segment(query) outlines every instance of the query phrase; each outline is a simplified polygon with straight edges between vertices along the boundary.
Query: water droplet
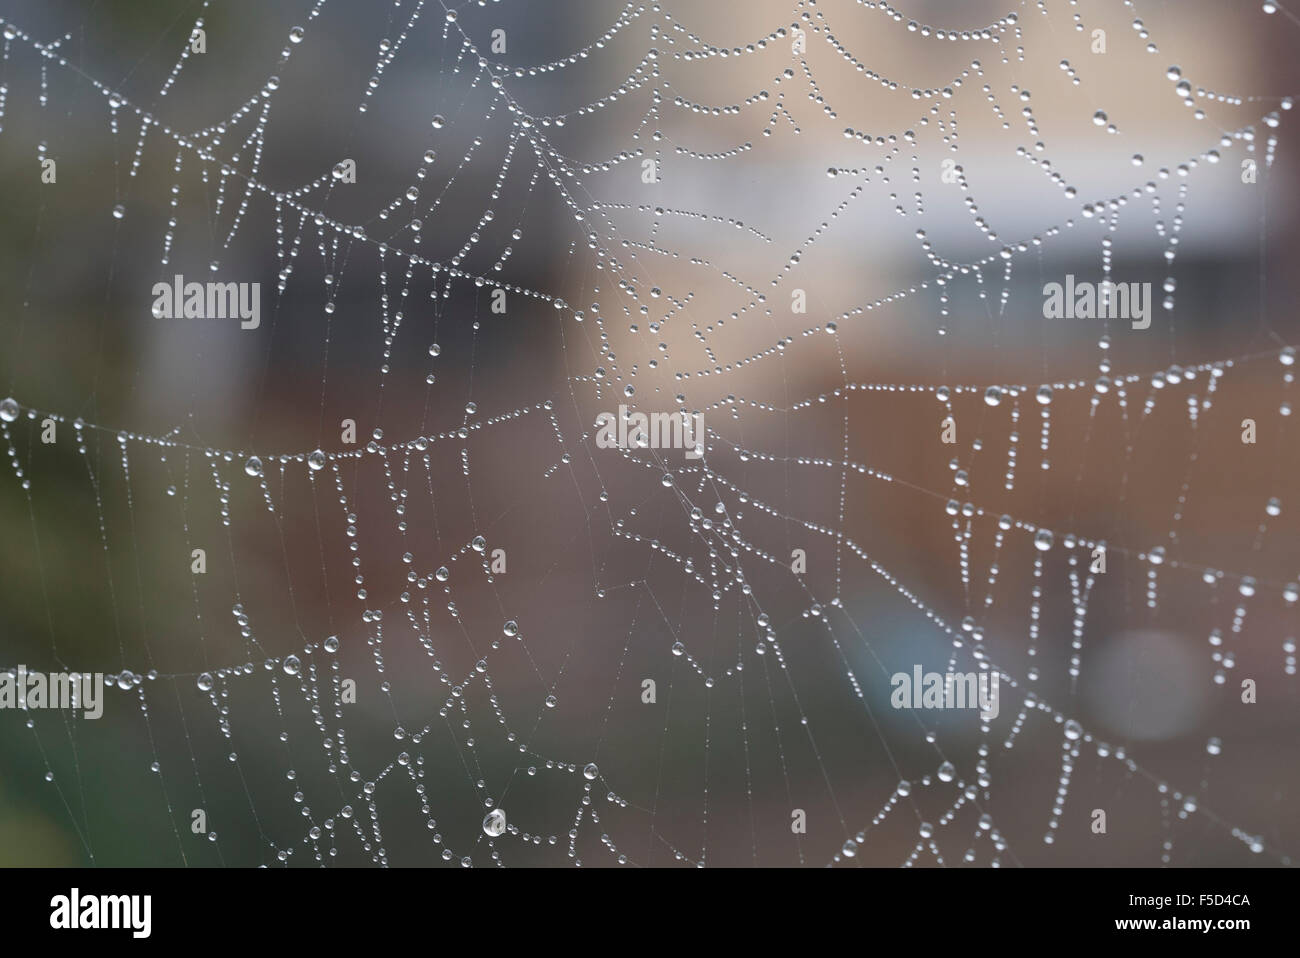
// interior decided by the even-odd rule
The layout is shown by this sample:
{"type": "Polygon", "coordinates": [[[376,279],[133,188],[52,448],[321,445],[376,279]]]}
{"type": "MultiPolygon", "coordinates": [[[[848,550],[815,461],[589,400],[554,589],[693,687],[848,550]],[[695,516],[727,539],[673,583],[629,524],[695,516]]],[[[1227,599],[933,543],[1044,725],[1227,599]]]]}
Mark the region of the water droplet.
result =
{"type": "Polygon", "coordinates": [[[1206,744],[1206,750],[1209,755],[1217,755],[1221,754],[1222,748],[1222,741],[1217,737],[1210,737],[1206,744]]]}
{"type": "Polygon", "coordinates": [[[0,402],[0,420],[7,422],[12,422],[16,420],[19,414],[19,404],[12,398],[6,398],[0,402]]]}
{"type": "Polygon", "coordinates": [[[1093,116],[1093,121],[1096,126],[1104,126],[1108,120],[1107,115],[1104,111],[1098,110],[1093,116]]]}
{"type": "Polygon", "coordinates": [[[503,631],[505,635],[513,637],[518,635],[519,631],[519,627],[515,621],[511,620],[505,623],[503,627],[503,631]]]}
{"type": "Polygon", "coordinates": [[[1054,543],[1054,535],[1050,530],[1040,529],[1035,533],[1034,540],[1035,548],[1041,551],[1047,551],[1051,549],[1054,543]]]}
{"type": "Polygon", "coordinates": [[[555,708],[557,704],[557,698],[553,695],[548,695],[545,700],[545,706],[548,708],[555,708]]]}
{"type": "Polygon", "coordinates": [[[330,636],[324,640],[323,644],[325,651],[332,653],[337,652],[340,644],[337,636],[330,636]]]}
{"type": "Polygon", "coordinates": [[[445,124],[445,118],[440,115],[436,115],[431,119],[431,124],[434,129],[442,129],[445,124]]]}
{"type": "Polygon", "coordinates": [[[992,406],[996,406],[1000,404],[1002,397],[1002,389],[997,386],[990,386],[985,390],[984,399],[987,405],[992,406]]]}
{"type": "Polygon", "coordinates": [[[120,219],[124,218],[125,212],[125,208],[122,204],[118,204],[113,207],[112,214],[115,219],[120,219]]]}
{"type": "Polygon", "coordinates": [[[203,691],[208,691],[212,689],[214,684],[214,680],[211,673],[206,672],[199,675],[197,679],[197,687],[203,691]]]}
{"type": "Polygon", "coordinates": [[[322,450],[318,449],[309,454],[308,460],[309,469],[314,472],[323,469],[326,463],[326,457],[322,450]]]}
{"type": "Polygon", "coordinates": [[[854,840],[850,839],[843,844],[841,851],[845,858],[852,858],[856,856],[857,850],[857,844],[854,840]]]}
{"type": "Polygon", "coordinates": [[[1064,728],[1064,732],[1067,739],[1072,740],[1077,740],[1081,737],[1083,732],[1081,724],[1077,720],[1072,719],[1065,721],[1064,728]]]}
{"type": "Polygon", "coordinates": [[[245,473],[251,477],[257,477],[262,475],[263,468],[261,460],[255,456],[247,458],[244,468],[245,473]]]}
{"type": "Polygon", "coordinates": [[[503,834],[506,830],[507,824],[506,815],[502,809],[498,808],[492,810],[483,818],[482,827],[484,834],[490,837],[497,837],[503,834]]]}
{"type": "Polygon", "coordinates": [[[284,659],[282,667],[285,673],[289,675],[295,675],[299,674],[301,667],[300,659],[295,655],[289,655],[284,659]]]}
{"type": "Polygon", "coordinates": [[[951,782],[955,776],[955,768],[951,762],[945,761],[939,767],[937,771],[938,778],[944,782],[951,782]]]}
{"type": "Polygon", "coordinates": [[[296,44],[301,42],[305,34],[304,29],[300,26],[293,26],[289,34],[289,38],[292,43],[296,44]]]}
{"type": "Polygon", "coordinates": [[[583,772],[584,777],[588,780],[594,780],[599,774],[597,765],[593,763],[589,763],[584,767],[583,772]]]}

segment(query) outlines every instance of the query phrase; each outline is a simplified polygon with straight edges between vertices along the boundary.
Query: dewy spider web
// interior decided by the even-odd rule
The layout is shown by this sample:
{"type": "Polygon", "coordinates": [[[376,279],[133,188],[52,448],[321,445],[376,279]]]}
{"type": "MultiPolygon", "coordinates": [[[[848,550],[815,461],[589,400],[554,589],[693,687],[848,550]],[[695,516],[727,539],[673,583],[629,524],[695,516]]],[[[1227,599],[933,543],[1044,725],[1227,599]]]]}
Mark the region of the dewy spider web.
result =
{"type": "MultiPolygon", "coordinates": [[[[931,26],[883,3],[657,4],[388,3],[214,4],[181,15],[6,9],[0,108],[15,240],[4,310],[8,392],[0,417],[13,475],[4,489],[6,657],[31,669],[112,673],[102,721],[36,710],[3,720],[11,805],[55,835],[21,863],[172,864],[1128,864],[1290,861],[1295,665],[1294,442],[1289,431],[1294,354],[1270,318],[1269,199],[1286,192],[1277,150],[1290,97],[1213,93],[1162,44],[1161,25],[1189,44],[1196,26],[1171,4],[1027,2],[973,26],[931,26]],[[176,275],[261,284],[261,324],[149,316],[152,286],[176,275]],[[998,674],[999,715],[890,708],[891,676],[914,668],[998,674]],[[1117,319],[1044,319],[1043,291],[1069,274],[1082,282],[1151,282],[1157,306],[1147,330],[1117,319]],[[700,412],[706,432],[702,459],[658,447],[601,448],[593,422],[623,405],[635,412],[700,412]]],[[[1272,4],[1226,14],[1232,23],[1294,30],[1293,14],[1272,4]]],[[[984,3],[926,7],[933,22],[971,21],[984,3]]]]}

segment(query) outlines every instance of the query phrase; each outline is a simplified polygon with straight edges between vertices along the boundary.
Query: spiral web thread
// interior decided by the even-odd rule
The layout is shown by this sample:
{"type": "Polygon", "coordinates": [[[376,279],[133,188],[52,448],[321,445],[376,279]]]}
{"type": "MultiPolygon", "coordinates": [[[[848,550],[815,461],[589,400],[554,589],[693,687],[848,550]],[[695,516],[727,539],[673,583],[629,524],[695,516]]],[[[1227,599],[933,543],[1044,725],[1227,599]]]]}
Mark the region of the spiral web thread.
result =
{"type": "MultiPolygon", "coordinates": [[[[1251,377],[1268,384],[1271,406],[1258,428],[1286,450],[1294,350],[1284,345],[1172,368],[1025,382],[857,382],[847,328],[918,303],[935,303],[944,336],[962,288],[994,322],[1025,306],[1011,296],[1013,273],[1074,229],[1110,235],[1148,206],[1176,211],[1172,226],[1159,224],[1171,290],[1180,230],[1199,175],[1253,156],[1267,177],[1290,98],[1187,93],[1229,128],[1177,168],[1117,196],[1084,200],[1047,161],[1017,159],[1016,176],[1050,178],[1075,204],[1078,218],[1005,239],[977,219],[989,254],[952,262],[923,233],[930,186],[914,172],[915,198],[896,198],[896,215],[921,227],[917,239],[931,278],[849,306],[812,299],[810,326],[781,311],[806,257],[835,239],[838,214],[897,188],[924,142],[951,144],[963,103],[1037,134],[1034,113],[1001,101],[1034,19],[1066,18],[1075,32],[1089,26],[1072,3],[1029,3],[978,30],[923,27],[887,4],[795,5],[793,23],[767,25],[728,48],[698,37],[664,5],[630,3],[610,16],[600,38],[544,66],[508,67],[487,53],[478,7],[396,1],[360,112],[384,96],[383,72],[400,57],[436,51],[440,69],[488,98],[482,119],[453,111],[433,129],[504,121],[510,134],[499,156],[476,146],[431,179],[449,187],[461,170],[495,164],[492,183],[521,182],[571,212],[566,289],[584,274],[581,305],[512,277],[509,243],[494,221],[521,228],[528,214],[511,206],[462,225],[450,259],[420,253],[420,228],[450,229],[434,203],[397,198],[363,226],[325,213],[338,173],[277,187],[260,170],[283,74],[296,54],[330,29],[323,0],[297,21],[267,82],[219,124],[185,132],[68,61],[62,48],[4,20],[4,101],[31,94],[56,107],[61,86],[92,88],[124,144],[124,176],[136,178],[150,150],[175,154],[175,175],[200,169],[214,213],[217,252],[238,247],[253,208],[273,208],[279,283],[271,298],[326,296],[374,264],[385,387],[394,350],[422,348],[429,334],[414,291],[426,282],[438,323],[468,323],[439,305],[458,291],[503,289],[557,330],[566,370],[551,393],[504,407],[479,398],[460,425],[339,449],[214,449],[173,432],[152,436],[7,400],[0,425],[13,469],[7,496],[25,495],[39,567],[42,448],[36,438],[46,417],[73,430],[105,558],[114,607],[149,602],[146,586],[113,580],[111,556],[132,548],[135,518],[161,490],[140,475],[167,475],[180,510],[171,532],[188,555],[195,514],[278,528],[309,488],[321,551],[347,541],[358,602],[332,592],[331,633],[267,641],[237,585],[229,604],[248,657],[214,662],[197,588],[195,670],[158,672],[151,658],[130,661],[119,629],[109,709],[134,701],[155,754],[138,763],[155,775],[180,862],[194,861],[187,811],[242,782],[247,813],[206,835],[220,857],[225,842],[254,843],[261,862],[322,861],[360,850],[370,862],[389,864],[385,822],[414,816],[429,832],[428,861],[507,865],[532,847],[542,863],[623,863],[710,862],[709,820],[732,814],[751,818],[752,862],[900,864],[871,855],[873,830],[914,831],[901,864],[945,864],[944,838],[966,829],[967,862],[1018,865],[1016,848],[989,810],[1000,758],[1034,727],[1060,727],[1059,786],[1036,826],[1050,845],[1078,774],[1111,775],[1154,796],[1165,822],[1155,853],[1170,862],[1176,820],[1200,822],[1275,862],[1290,859],[1251,823],[1226,820],[1194,796],[1205,788],[1166,779],[1083,725],[1073,704],[1035,692],[1031,658],[1003,664],[984,647],[984,609],[1027,600],[1029,647],[1054,640],[1039,628],[1044,578],[1068,582],[1074,632],[1066,661],[1072,683],[1085,671],[1095,535],[1034,522],[1034,439],[1045,467],[1054,442],[1051,416],[1082,414],[1086,442],[1112,440],[1127,461],[1142,423],[1171,405],[1190,450],[1170,532],[1195,488],[1202,433],[1221,396],[1251,377]],[[659,699],[704,701],[728,684],[753,711],[735,722],[704,707],[699,808],[685,839],[643,794],[629,796],[597,754],[630,676],[605,676],[595,749],[548,752],[533,744],[548,716],[565,707],[564,678],[591,638],[577,625],[568,652],[526,692],[497,693],[495,660],[529,644],[529,610],[506,612],[493,632],[457,608],[458,584],[472,576],[503,609],[515,608],[506,576],[492,574],[491,550],[514,551],[509,530],[498,531],[434,545],[405,523],[407,500],[433,499],[434,473],[454,463],[473,502],[475,447],[509,443],[521,423],[548,439],[543,463],[529,446],[517,467],[523,482],[560,484],[572,472],[573,518],[591,544],[589,599],[627,604],[622,653],[645,648],[664,667],[659,699]],[[920,626],[948,642],[947,671],[996,670],[1002,683],[1002,715],[947,752],[944,734],[924,712],[909,718],[939,771],[908,778],[885,745],[897,782],[870,805],[836,798],[837,759],[824,761],[809,696],[847,698],[873,736],[890,671],[873,650],[873,627],[845,600],[865,579],[896,594],[920,626]],[[844,195],[835,215],[803,241],[713,211],[657,207],[649,192],[619,198],[605,183],[653,157],[664,175],[692,163],[757,164],[771,142],[842,121],[819,88],[813,53],[840,58],[861,84],[913,102],[922,126],[874,134],[845,129],[847,144],[869,158],[826,171],[844,195]],[[953,596],[933,597],[845,532],[861,483],[873,504],[906,495],[947,516],[960,572],[953,596]],[[975,447],[959,445],[953,478],[879,469],[851,441],[850,403],[902,396],[976,427],[975,447]],[[350,642],[369,647],[370,675],[350,671],[365,691],[387,682],[384,647],[422,648],[432,690],[422,703],[402,702],[394,747],[386,754],[353,753],[337,652],[350,642]],[[735,229],[755,248],[784,249],[776,274],[757,276],[758,262],[693,259],[689,281],[731,301],[729,321],[778,334],[744,356],[713,351],[711,324],[677,274],[661,280],[664,261],[692,257],[657,240],[660,223],[685,220],[687,230],[735,229]],[[668,449],[600,450],[586,405],[638,404],[652,370],[681,393],[671,408],[703,410],[706,455],[695,463],[668,449]],[[884,43],[904,32],[971,49],[973,64],[941,89],[916,89],[876,72],[836,37],[833,17],[867,18],[884,43]],[[639,29],[649,43],[613,86],[562,116],[527,111],[529,82],[573,69],[639,29]],[[719,106],[691,101],[673,89],[674,70],[723,58],[768,59],[781,91],[719,106]],[[289,796],[250,792],[231,726],[246,721],[280,734],[288,771],[289,796]],[[834,522],[805,518],[797,495],[753,491],[745,477],[758,468],[833,476],[834,522]],[[645,110],[632,140],[607,144],[603,159],[568,156],[553,140],[615,109],[645,110]],[[764,136],[718,151],[694,150],[672,136],[674,117],[762,119],[764,136]],[[673,614],[664,576],[739,623],[730,667],[693,647],[692,633],[722,631],[707,615],[673,614]],[[831,800],[835,850],[790,832],[786,806],[799,807],[800,774],[821,780],[831,800]],[[983,443],[1008,445],[1004,506],[982,505],[970,496],[983,443]],[[807,456],[764,429],[776,418],[789,430],[838,408],[829,449],[807,456]],[[357,531],[368,520],[399,531],[402,575],[377,574],[357,531]],[[425,784],[434,777],[459,782],[487,818],[447,821],[425,784]],[[783,364],[803,350],[840,379],[831,391],[799,396],[783,364]],[[833,582],[815,582],[788,571],[790,543],[834,549],[833,582]],[[797,675],[784,647],[796,626],[828,652],[823,673],[797,675]],[[708,770],[710,759],[743,754],[746,798],[734,808],[708,770]],[[803,608],[775,622],[757,580],[779,573],[803,608]],[[228,768],[212,767],[190,740],[202,724],[232,742],[228,768]],[[391,512],[357,521],[363,471],[385,484],[391,512]],[[770,371],[768,395],[732,396],[728,381],[753,368],[770,371]],[[438,659],[463,632],[476,652],[474,665],[455,674],[438,659]],[[295,289],[295,269],[318,252],[330,286],[295,289]],[[786,791],[772,816],[754,784],[769,773],[786,791]],[[642,325],[656,322],[692,333],[662,350],[642,325]],[[526,777],[539,780],[555,802],[511,802],[526,777]],[[132,531],[109,527],[106,497],[125,498],[132,531]],[[1121,412],[1123,436],[1091,433],[1106,408],[1121,412]],[[625,547],[653,574],[626,576],[613,550],[625,547]],[[638,330],[619,339],[621,358],[607,355],[620,311],[638,330]],[[1026,562],[1030,582],[998,577],[1000,559],[1026,562]],[[427,758],[421,745],[444,735],[456,760],[427,758]],[[485,773],[490,749],[507,755],[504,771],[485,773]],[[921,811],[917,798],[934,792],[938,814],[921,811]],[[174,702],[180,723],[155,717],[174,702]]],[[[1165,579],[1180,580],[1237,644],[1248,640],[1254,607],[1294,611],[1293,568],[1211,569],[1195,555],[1112,539],[1103,543],[1114,575],[1129,577],[1155,615],[1165,579]]],[[[97,748],[95,733],[56,713],[22,717],[43,756],[97,748]]],[[[97,861],[85,782],[64,780],[47,761],[46,777],[91,861],[97,861]]],[[[672,737],[665,717],[646,730],[646,762],[661,762],[672,737]]],[[[1231,653],[1215,648],[1215,682],[1234,693],[1231,653]]],[[[160,94],[181,88],[191,58],[187,43],[160,94]]],[[[90,671],[103,663],[64,661],[52,630],[48,665],[90,671]]],[[[1277,672],[1295,676],[1294,640],[1273,656],[1277,672]]],[[[162,240],[162,278],[177,241],[173,223],[162,240]]],[[[434,349],[433,367],[477,359],[434,349]]],[[[284,551],[287,582],[311,574],[284,551]]],[[[241,558],[230,539],[230,570],[238,581],[241,558]]],[[[1174,321],[1171,294],[1155,324],[1174,321]]],[[[1254,546],[1274,537],[1266,518],[1254,546]]]]}

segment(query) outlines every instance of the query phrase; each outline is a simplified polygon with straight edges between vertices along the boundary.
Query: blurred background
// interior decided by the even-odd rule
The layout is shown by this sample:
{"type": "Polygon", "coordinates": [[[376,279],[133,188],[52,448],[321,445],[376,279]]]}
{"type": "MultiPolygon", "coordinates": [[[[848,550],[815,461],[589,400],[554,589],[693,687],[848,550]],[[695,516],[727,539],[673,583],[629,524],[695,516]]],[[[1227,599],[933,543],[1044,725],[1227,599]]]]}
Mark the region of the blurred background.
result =
{"type": "Polygon", "coordinates": [[[877,3],[361,2],[2,1],[0,391],[20,404],[0,485],[0,666],[108,673],[104,718],[0,711],[0,860],[9,865],[956,865],[1279,865],[1297,846],[1296,547],[1295,338],[1294,18],[1250,4],[912,3],[903,14],[877,3]],[[999,717],[890,708],[890,675],[992,664],[1004,674],[999,717]],[[708,451],[599,449],[593,422],[623,404],[641,412],[701,411],[708,451]],[[1044,286],[1066,278],[1152,284],[1152,323],[1043,317],[1044,286]],[[260,283],[261,323],[153,317],[154,283],[260,283]],[[509,830],[488,835],[483,816],[499,806],[509,830]],[[1088,573],[1103,541],[1106,572],[1088,573]]]}

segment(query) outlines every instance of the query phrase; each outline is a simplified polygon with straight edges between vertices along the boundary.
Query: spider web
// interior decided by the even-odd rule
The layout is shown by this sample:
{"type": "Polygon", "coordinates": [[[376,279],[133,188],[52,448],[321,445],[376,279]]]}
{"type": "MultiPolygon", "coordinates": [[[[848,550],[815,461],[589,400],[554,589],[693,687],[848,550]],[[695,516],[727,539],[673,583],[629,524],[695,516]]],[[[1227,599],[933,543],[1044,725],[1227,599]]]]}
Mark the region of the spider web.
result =
{"type": "Polygon", "coordinates": [[[1280,147],[1291,98],[1228,84],[1278,83],[1247,51],[1273,28],[1289,43],[1297,18],[1274,4],[1194,17],[1180,4],[925,4],[911,14],[877,2],[688,5],[674,3],[201,3],[183,7],[6,5],[0,111],[12,219],[5,313],[5,630],[13,666],[109,674],[104,719],[91,723],[54,711],[3,716],[11,804],[57,835],[29,855],[97,864],[810,865],[1290,863],[1295,672],[1293,356],[1274,233],[1287,235],[1280,147]],[[151,317],[152,286],[177,274],[196,281],[261,282],[261,323],[151,317]],[[891,708],[891,676],[913,670],[997,673],[1000,714],[891,708]],[[1078,281],[1152,284],[1152,322],[1044,318],[1045,285],[1078,281]],[[700,413],[704,451],[598,444],[598,415],[700,413]],[[58,181],[39,186],[32,154],[57,161],[58,181]]]}

